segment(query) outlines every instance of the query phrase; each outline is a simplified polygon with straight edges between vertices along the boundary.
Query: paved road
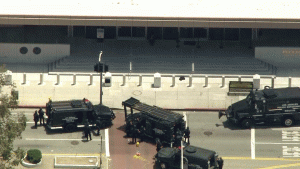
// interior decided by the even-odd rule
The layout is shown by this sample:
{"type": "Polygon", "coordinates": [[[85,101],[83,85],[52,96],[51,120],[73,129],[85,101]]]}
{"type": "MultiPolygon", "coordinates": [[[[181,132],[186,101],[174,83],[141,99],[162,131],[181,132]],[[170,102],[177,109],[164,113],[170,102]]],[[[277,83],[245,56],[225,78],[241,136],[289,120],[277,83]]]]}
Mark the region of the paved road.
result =
{"type": "MultiPolygon", "coordinates": [[[[298,126],[291,128],[281,128],[281,126],[259,126],[252,130],[248,129],[240,129],[227,123],[225,118],[218,119],[217,112],[187,112],[187,120],[191,130],[191,144],[216,151],[225,161],[224,169],[239,169],[243,168],[248,169],[267,169],[284,168],[295,169],[300,167],[299,156],[300,149],[298,148],[300,143],[298,126]],[[251,139],[255,137],[252,142],[256,149],[251,148],[251,139]],[[256,159],[251,159],[254,153],[256,159]]],[[[12,111],[15,113],[24,112],[29,120],[26,129],[22,134],[23,138],[15,141],[14,147],[20,146],[26,149],[34,148],[38,148],[45,154],[51,155],[60,154],[69,154],[73,155],[78,154],[99,154],[100,150],[100,138],[94,135],[92,141],[86,142],[82,140],[82,131],[71,133],[64,133],[60,131],[49,133],[41,126],[36,129],[31,128],[34,124],[32,120],[32,109],[19,109],[12,111]]],[[[139,149],[134,145],[129,143],[128,138],[124,138],[125,132],[123,131],[124,119],[124,113],[120,110],[116,110],[116,118],[113,126],[109,129],[110,153],[112,161],[110,167],[113,169],[129,169],[133,167],[142,168],[153,168],[153,157],[156,152],[155,145],[148,142],[141,142],[139,149]],[[140,151],[142,155],[139,158],[135,156],[136,151],[140,151]]],[[[105,149],[103,136],[103,153],[105,149]]],[[[100,132],[104,137],[104,131],[100,132]]]]}

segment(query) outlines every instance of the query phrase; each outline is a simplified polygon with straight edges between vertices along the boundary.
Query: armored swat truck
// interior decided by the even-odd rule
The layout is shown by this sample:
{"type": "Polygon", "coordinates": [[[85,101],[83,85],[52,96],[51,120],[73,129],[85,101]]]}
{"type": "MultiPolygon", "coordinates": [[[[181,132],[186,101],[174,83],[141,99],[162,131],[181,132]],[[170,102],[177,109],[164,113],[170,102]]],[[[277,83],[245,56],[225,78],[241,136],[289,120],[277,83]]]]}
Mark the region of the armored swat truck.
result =
{"type": "MultiPolygon", "coordinates": [[[[217,169],[219,168],[218,157],[217,153],[214,151],[209,150],[189,145],[189,146],[183,148],[183,168],[186,169],[217,169]]],[[[166,148],[162,148],[155,156],[155,160],[156,168],[163,169],[180,169],[181,163],[181,150],[177,148],[173,148],[167,147],[166,148]]]]}
{"type": "Polygon", "coordinates": [[[98,117],[100,117],[101,123],[101,128],[111,125],[112,121],[115,117],[115,115],[111,109],[106,106],[102,105],[94,105],[86,99],[81,100],[58,101],[49,100],[49,101],[46,105],[46,115],[48,116],[47,123],[47,128],[54,129],[58,127],[62,127],[66,131],[70,132],[76,130],[77,127],[83,127],[83,126],[87,119],[91,125],[95,125],[95,122],[98,117]]]}
{"type": "Polygon", "coordinates": [[[185,129],[185,122],[182,115],[171,111],[160,108],[156,106],[151,106],[141,102],[135,98],[131,97],[131,98],[127,100],[122,102],[125,112],[126,130],[127,136],[133,137],[135,130],[139,133],[135,133],[137,136],[141,136],[147,137],[153,140],[158,140],[163,144],[168,144],[170,145],[174,143],[180,143],[182,137],[185,129]],[[131,107],[131,114],[127,116],[127,107],[131,107]],[[133,113],[133,109],[137,110],[139,112],[133,113]]]}
{"type": "Polygon", "coordinates": [[[255,90],[251,91],[249,95],[244,99],[233,104],[224,112],[220,111],[219,114],[219,119],[225,114],[229,121],[235,124],[240,124],[243,128],[248,128],[257,123],[264,123],[271,124],[275,122],[281,122],[285,126],[289,127],[294,125],[300,118],[300,88],[297,87],[279,88],[274,89],[267,86],[262,90],[255,90]]]}

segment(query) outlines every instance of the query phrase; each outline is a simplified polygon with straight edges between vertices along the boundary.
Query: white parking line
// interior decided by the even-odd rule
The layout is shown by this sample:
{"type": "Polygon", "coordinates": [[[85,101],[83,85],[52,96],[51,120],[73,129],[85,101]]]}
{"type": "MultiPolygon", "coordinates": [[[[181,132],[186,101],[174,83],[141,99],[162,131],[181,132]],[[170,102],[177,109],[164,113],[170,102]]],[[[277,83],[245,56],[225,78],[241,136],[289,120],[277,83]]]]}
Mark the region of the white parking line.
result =
{"type": "Polygon", "coordinates": [[[261,142],[256,142],[256,144],[263,144],[267,145],[268,144],[273,145],[271,144],[275,145],[288,144],[300,144],[300,143],[275,143],[261,142]]]}
{"type": "MultiPolygon", "coordinates": [[[[37,141],[75,141],[79,140],[80,141],[85,139],[46,139],[32,138],[25,138],[25,140],[29,140],[34,141],[32,140],[37,141]]],[[[92,139],[94,140],[90,140],[93,141],[101,141],[101,139],[92,139]]],[[[105,139],[102,139],[102,141],[105,141],[105,139]]]]}
{"type": "Polygon", "coordinates": [[[271,128],[271,130],[300,130],[300,127],[287,127],[285,128],[271,128]]]}

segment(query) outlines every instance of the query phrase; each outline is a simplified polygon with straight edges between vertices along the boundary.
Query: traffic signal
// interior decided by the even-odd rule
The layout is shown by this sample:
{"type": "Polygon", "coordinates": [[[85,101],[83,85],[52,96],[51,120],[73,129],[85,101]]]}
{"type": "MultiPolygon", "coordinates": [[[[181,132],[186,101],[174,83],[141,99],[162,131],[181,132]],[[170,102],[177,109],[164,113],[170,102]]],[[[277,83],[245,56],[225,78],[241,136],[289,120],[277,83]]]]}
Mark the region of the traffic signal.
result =
{"type": "Polygon", "coordinates": [[[98,64],[94,65],[94,71],[97,72],[108,72],[108,65],[101,63],[96,63],[98,64]],[[104,70],[103,68],[104,65],[104,70]]]}

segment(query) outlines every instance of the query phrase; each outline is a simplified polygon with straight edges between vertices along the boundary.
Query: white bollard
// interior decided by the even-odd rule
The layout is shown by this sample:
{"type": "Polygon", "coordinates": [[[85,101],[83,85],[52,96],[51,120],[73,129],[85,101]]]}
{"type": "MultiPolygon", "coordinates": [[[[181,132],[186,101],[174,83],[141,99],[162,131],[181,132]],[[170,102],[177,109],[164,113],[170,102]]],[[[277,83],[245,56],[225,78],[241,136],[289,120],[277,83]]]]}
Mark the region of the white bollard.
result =
{"type": "Polygon", "coordinates": [[[40,85],[44,84],[43,83],[43,74],[41,72],[40,77],[40,85]]]}
{"type": "Polygon", "coordinates": [[[161,86],[161,76],[158,72],[154,74],[154,82],[153,87],[156,88],[160,88],[161,86]]]}
{"type": "Polygon", "coordinates": [[[189,86],[187,87],[192,87],[192,75],[189,75],[189,86]]]}
{"type": "Polygon", "coordinates": [[[222,83],[221,88],[224,88],[225,86],[225,76],[222,76],[222,83]]]}
{"type": "Polygon", "coordinates": [[[73,74],[73,84],[71,85],[76,85],[76,74],[73,74]]]}
{"type": "Polygon", "coordinates": [[[61,75],[57,74],[57,81],[56,85],[60,85],[60,76],[61,75]]]}
{"type": "Polygon", "coordinates": [[[139,75],[139,85],[137,86],[142,86],[142,75],[139,75]]]}
{"type": "Polygon", "coordinates": [[[291,87],[292,83],[292,79],[293,78],[289,77],[288,82],[288,87],[291,87]]]}
{"type": "Polygon", "coordinates": [[[26,84],[26,75],[27,74],[23,73],[23,84],[26,84]]]}
{"type": "Polygon", "coordinates": [[[205,85],[202,87],[208,87],[208,76],[206,74],[205,79],[205,85]]]}
{"type": "Polygon", "coordinates": [[[122,86],[125,86],[126,82],[126,76],[127,75],[123,74],[123,82],[122,86]]]}
{"type": "Polygon", "coordinates": [[[90,74],[90,84],[88,85],[93,85],[93,76],[94,75],[90,74]]]}
{"type": "Polygon", "coordinates": [[[175,85],[175,75],[172,75],[172,83],[171,87],[174,87],[175,85]]]}
{"type": "Polygon", "coordinates": [[[253,76],[253,89],[260,89],[260,75],[256,74],[253,76]]]}

